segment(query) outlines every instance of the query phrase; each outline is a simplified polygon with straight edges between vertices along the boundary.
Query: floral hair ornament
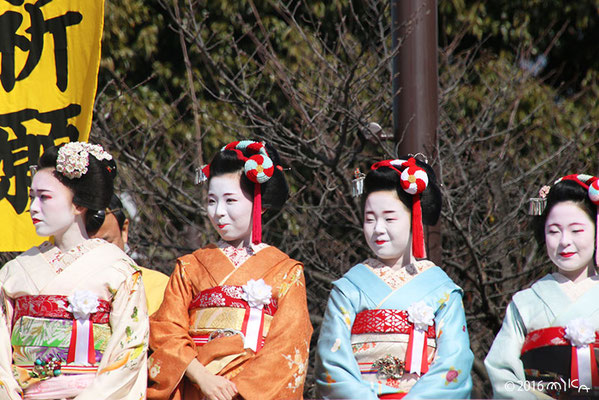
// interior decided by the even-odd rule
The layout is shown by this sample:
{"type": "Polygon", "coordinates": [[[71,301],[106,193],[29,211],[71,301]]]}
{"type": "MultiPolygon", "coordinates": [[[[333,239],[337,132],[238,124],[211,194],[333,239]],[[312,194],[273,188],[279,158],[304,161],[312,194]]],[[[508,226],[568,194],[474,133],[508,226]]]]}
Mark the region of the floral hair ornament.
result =
{"type": "MultiPolygon", "coordinates": [[[[238,159],[244,161],[244,174],[250,181],[254,183],[254,193],[252,217],[253,224],[252,229],[252,243],[259,244],[262,240],[261,236],[262,226],[261,220],[262,216],[261,184],[265,183],[273,176],[275,168],[282,170],[282,166],[276,166],[267,153],[264,143],[247,140],[241,141],[234,141],[222,147],[221,152],[227,150],[235,152],[238,159]],[[243,153],[244,150],[254,153],[250,157],[246,157],[243,153]]],[[[196,169],[195,184],[207,181],[209,178],[210,165],[209,164],[196,169]]]]}
{"type": "Polygon", "coordinates": [[[407,160],[400,159],[379,161],[371,166],[371,170],[375,170],[382,167],[387,167],[397,172],[400,177],[400,184],[403,190],[412,196],[412,250],[415,258],[426,258],[426,253],[424,243],[424,236],[422,218],[422,211],[420,201],[420,194],[423,193],[428,185],[428,175],[425,170],[417,165],[415,157],[411,157],[407,160]]]}
{"type": "MultiPolygon", "coordinates": [[[[596,238],[595,249],[599,249],[599,221],[599,178],[591,175],[583,174],[572,174],[560,178],[554,182],[554,185],[566,180],[574,181],[585,189],[586,189],[590,200],[597,208],[596,221],[596,238]]],[[[546,197],[550,190],[550,186],[543,186],[539,192],[539,198],[533,198],[529,199],[530,203],[529,210],[529,215],[541,216],[546,206],[546,197]]],[[[599,252],[595,251],[595,264],[599,266],[599,252]]]]}
{"type": "MultiPolygon", "coordinates": [[[[103,149],[101,145],[87,143],[85,142],[70,142],[65,144],[58,149],[58,154],[56,164],[56,170],[69,179],[73,179],[80,178],[88,172],[89,160],[89,154],[93,155],[98,161],[107,160],[112,160],[112,156],[103,149]]],[[[110,172],[112,173],[111,167],[108,167],[110,172]]]]}

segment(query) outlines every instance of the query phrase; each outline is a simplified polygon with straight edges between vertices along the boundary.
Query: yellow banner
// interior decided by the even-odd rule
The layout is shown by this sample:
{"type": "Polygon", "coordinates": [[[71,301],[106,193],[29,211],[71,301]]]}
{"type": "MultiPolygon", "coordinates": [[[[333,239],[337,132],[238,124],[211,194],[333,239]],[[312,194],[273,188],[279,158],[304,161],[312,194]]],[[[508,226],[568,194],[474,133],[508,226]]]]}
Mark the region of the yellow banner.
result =
{"type": "Polygon", "coordinates": [[[94,98],[96,93],[103,24],[104,0],[0,0],[0,251],[23,251],[46,239],[36,235],[28,212],[29,204],[28,192],[31,181],[29,166],[35,165],[44,149],[63,142],[80,140],[87,141],[91,125],[94,98]]]}

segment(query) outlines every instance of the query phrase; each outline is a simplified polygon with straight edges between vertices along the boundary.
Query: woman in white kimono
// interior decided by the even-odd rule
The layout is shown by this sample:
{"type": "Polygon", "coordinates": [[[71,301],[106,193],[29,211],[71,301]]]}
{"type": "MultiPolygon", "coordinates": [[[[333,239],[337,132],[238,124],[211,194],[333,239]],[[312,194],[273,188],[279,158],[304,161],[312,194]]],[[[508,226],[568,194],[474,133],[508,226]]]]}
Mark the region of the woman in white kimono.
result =
{"type": "Polygon", "coordinates": [[[535,235],[538,242],[545,245],[549,258],[557,267],[557,272],[546,275],[529,288],[516,293],[507,308],[503,324],[493,343],[485,362],[496,398],[513,398],[522,399],[572,397],[596,398],[599,393],[599,377],[596,358],[597,345],[596,332],[599,328],[599,277],[596,270],[596,233],[597,205],[599,201],[599,182],[597,178],[589,175],[569,175],[558,180],[554,186],[541,189],[541,198],[532,200],[531,212],[538,215],[534,222],[535,235]]]}
{"type": "Polygon", "coordinates": [[[425,258],[422,224],[435,225],[441,211],[441,195],[431,168],[425,163],[410,159],[388,160],[376,163],[363,182],[365,194],[363,229],[366,241],[376,256],[356,265],[340,279],[333,283],[318,342],[316,369],[317,390],[322,397],[333,399],[465,398],[469,397],[472,386],[470,372],[473,361],[462,302],[462,290],[439,268],[425,258]]]}
{"type": "MultiPolygon", "coordinates": [[[[6,302],[6,314],[10,327],[10,340],[0,342],[0,355],[7,354],[12,343],[12,367],[25,399],[144,399],[146,390],[147,368],[146,356],[149,330],[145,296],[138,269],[132,260],[116,246],[99,239],[88,239],[86,231],[101,223],[112,194],[116,166],[111,156],[98,145],[76,142],[48,149],[41,157],[38,168],[32,179],[30,213],[37,235],[54,237],[54,244],[46,242],[23,253],[0,269],[0,282],[6,302]]],[[[16,390],[12,389],[11,398],[19,398],[16,390]]],[[[15,388],[14,381],[5,386],[15,388]]]]}

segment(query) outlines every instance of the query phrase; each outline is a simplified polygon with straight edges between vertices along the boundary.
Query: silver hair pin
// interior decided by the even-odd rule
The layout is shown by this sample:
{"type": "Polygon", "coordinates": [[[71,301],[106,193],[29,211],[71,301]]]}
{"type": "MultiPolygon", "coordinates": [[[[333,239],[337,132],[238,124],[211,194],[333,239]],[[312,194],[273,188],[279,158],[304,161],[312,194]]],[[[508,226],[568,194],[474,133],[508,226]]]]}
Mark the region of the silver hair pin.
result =
{"type": "Polygon", "coordinates": [[[366,175],[365,174],[361,172],[359,168],[354,169],[354,178],[352,181],[352,197],[356,197],[360,196],[363,192],[363,183],[366,175]]]}
{"type": "Polygon", "coordinates": [[[409,157],[412,157],[419,161],[424,162],[422,163],[428,164],[428,158],[423,153],[417,152],[419,153],[412,154],[408,154],[409,157]]]}
{"type": "Polygon", "coordinates": [[[207,166],[201,166],[203,167],[198,167],[195,169],[195,173],[194,184],[198,185],[199,184],[207,181],[208,179],[208,177],[204,174],[203,169],[207,166]]]}
{"type": "Polygon", "coordinates": [[[541,216],[546,206],[547,201],[546,197],[550,190],[550,186],[543,186],[539,191],[539,197],[535,198],[529,198],[529,207],[528,214],[532,216],[541,216]]]}

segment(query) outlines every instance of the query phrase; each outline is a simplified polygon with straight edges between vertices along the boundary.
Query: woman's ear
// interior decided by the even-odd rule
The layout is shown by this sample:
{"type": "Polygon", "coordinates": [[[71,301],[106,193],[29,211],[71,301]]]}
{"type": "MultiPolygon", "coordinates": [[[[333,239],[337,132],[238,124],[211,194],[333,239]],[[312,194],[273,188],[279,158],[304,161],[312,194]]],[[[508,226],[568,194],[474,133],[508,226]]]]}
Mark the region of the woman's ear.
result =
{"type": "Polygon", "coordinates": [[[83,215],[88,209],[85,207],[79,205],[73,204],[73,214],[76,215],[83,215]]]}

